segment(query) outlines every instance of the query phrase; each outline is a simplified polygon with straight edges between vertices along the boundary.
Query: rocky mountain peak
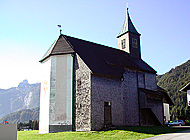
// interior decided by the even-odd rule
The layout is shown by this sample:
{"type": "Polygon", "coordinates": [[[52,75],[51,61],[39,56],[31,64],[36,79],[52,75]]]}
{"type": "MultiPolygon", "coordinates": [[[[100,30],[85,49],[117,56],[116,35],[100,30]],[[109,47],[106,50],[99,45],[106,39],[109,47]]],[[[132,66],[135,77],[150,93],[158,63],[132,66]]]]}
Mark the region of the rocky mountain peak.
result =
{"type": "Polygon", "coordinates": [[[20,84],[19,82],[18,88],[21,89],[25,89],[29,88],[30,84],[29,85],[28,80],[23,80],[20,84]]]}

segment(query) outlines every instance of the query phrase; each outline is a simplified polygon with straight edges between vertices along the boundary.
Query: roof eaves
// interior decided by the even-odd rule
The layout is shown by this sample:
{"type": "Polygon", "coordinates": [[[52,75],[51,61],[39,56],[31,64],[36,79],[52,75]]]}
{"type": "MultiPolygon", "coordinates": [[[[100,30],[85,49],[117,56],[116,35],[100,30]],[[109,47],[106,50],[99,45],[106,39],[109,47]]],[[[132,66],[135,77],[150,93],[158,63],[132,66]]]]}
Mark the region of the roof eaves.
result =
{"type": "Polygon", "coordinates": [[[161,87],[157,85],[157,90],[162,93],[163,93],[164,97],[165,95],[167,102],[168,100],[169,105],[174,105],[174,102],[171,98],[167,91],[162,88],[161,87]]]}
{"type": "Polygon", "coordinates": [[[132,33],[136,34],[137,35],[141,36],[141,34],[140,33],[136,33],[131,31],[126,31],[124,32],[119,34],[117,37],[118,38],[123,35],[129,32],[132,33]]]}
{"type": "Polygon", "coordinates": [[[41,63],[45,60],[49,58],[50,56],[59,55],[69,54],[73,54],[75,52],[69,52],[65,53],[52,53],[46,57],[40,60],[39,62],[41,62],[41,63]]]}
{"type": "Polygon", "coordinates": [[[139,88],[139,89],[147,94],[151,94],[163,96],[164,95],[160,93],[160,92],[147,89],[143,88],[139,88]]]}
{"type": "Polygon", "coordinates": [[[187,92],[187,87],[190,86],[190,82],[189,82],[181,89],[180,90],[180,91],[185,92],[187,92]]]}
{"type": "Polygon", "coordinates": [[[133,70],[137,70],[150,73],[154,74],[158,73],[153,69],[153,71],[142,69],[144,68],[139,68],[133,67],[122,65],[123,67],[129,69],[133,70]]]}
{"type": "Polygon", "coordinates": [[[49,57],[52,52],[55,45],[56,45],[57,41],[59,38],[60,37],[58,37],[51,46],[45,54],[41,59],[39,62],[42,62],[49,57]]]}

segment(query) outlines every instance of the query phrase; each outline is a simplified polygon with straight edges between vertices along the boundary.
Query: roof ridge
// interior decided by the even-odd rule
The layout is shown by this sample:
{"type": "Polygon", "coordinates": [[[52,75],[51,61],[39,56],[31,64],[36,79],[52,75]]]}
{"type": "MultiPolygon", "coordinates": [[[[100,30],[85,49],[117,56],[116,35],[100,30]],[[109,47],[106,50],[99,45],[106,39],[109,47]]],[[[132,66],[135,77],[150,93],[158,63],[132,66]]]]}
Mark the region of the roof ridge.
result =
{"type": "MultiPolygon", "coordinates": [[[[87,42],[91,43],[102,46],[103,47],[116,50],[119,51],[120,51],[127,54],[128,55],[130,54],[125,51],[121,50],[120,49],[109,46],[98,43],[97,43],[83,39],[75,37],[69,36],[70,35],[61,34],[61,35],[75,39],[76,39],[87,42]]],[[[69,44],[73,45],[71,43],[69,44]]],[[[68,39],[67,41],[69,42],[68,39]]],[[[72,47],[73,47],[74,46],[72,46],[72,47]]]]}
{"type": "Polygon", "coordinates": [[[91,43],[98,45],[99,45],[110,48],[117,49],[115,48],[114,48],[110,46],[98,43],[92,42],[94,41],[90,41],[83,39],[79,38],[70,36],[69,35],[61,34],[64,36],[69,37],[83,41],[91,43]]]}

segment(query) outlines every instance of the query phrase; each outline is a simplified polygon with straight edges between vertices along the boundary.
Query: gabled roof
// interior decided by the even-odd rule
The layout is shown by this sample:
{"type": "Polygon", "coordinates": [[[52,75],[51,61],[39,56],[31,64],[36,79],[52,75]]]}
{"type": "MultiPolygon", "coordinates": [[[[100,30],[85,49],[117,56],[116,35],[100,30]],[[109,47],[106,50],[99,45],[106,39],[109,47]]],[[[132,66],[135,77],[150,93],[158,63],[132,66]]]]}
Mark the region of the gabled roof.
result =
{"type": "Polygon", "coordinates": [[[152,95],[156,95],[164,97],[166,101],[169,105],[174,105],[174,103],[170,96],[168,95],[167,91],[158,86],[157,87],[157,91],[150,90],[142,88],[139,88],[140,90],[147,94],[152,95]]]}
{"type": "Polygon", "coordinates": [[[134,33],[140,35],[134,26],[130,18],[128,10],[127,10],[125,22],[124,23],[122,29],[117,37],[119,37],[124,34],[128,32],[134,33]]]}
{"type": "Polygon", "coordinates": [[[163,94],[159,92],[147,89],[143,88],[139,88],[140,90],[147,94],[156,95],[164,96],[163,95],[163,94]]]}
{"type": "Polygon", "coordinates": [[[60,35],[59,37],[52,45],[46,53],[42,58],[40,61],[41,62],[47,58],[52,55],[59,55],[63,54],[74,53],[74,51],[65,39],[64,36],[60,35]]]}
{"type": "Polygon", "coordinates": [[[181,89],[180,90],[180,91],[187,92],[187,90],[190,90],[190,82],[181,89]]]}
{"type": "Polygon", "coordinates": [[[88,67],[89,67],[93,74],[112,76],[116,77],[121,78],[124,72],[124,68],[128,68],[133,69],[145,71],[152,73],[156,73],[157,72],[141,59],[138,59],[131,56],[126,52],[121,50],[102,45],[87,41],[79,39],[65,35],[60,35],[59,37],[50,48],[49,50],[40,61],[41,62],[42,62],[47,58],[53,55],[57,55],[73,53],[77,53],[88,67]]]}
{"type": "Polygon", "coordinates": [[[162,88],[158,86],[157,85],[157,90],[163,94],[166,100],[169,105],[174,105],[174,102],[173,101],[167,92],[167,91],[162,88]]]}

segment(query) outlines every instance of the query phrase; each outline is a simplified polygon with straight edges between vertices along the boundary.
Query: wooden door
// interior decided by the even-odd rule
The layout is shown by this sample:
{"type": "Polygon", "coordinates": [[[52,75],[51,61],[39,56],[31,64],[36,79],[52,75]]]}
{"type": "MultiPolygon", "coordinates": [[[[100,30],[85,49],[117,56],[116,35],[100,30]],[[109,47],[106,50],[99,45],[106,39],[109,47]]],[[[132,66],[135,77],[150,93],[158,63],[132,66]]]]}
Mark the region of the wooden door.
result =
{"type": "Polygon", "coordinates": [[[104,102],[104,123],[105,125],[109,125],[112,124],[111,111],[111,103],[109,102],[104,102]]]}

